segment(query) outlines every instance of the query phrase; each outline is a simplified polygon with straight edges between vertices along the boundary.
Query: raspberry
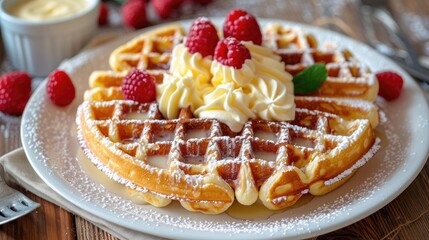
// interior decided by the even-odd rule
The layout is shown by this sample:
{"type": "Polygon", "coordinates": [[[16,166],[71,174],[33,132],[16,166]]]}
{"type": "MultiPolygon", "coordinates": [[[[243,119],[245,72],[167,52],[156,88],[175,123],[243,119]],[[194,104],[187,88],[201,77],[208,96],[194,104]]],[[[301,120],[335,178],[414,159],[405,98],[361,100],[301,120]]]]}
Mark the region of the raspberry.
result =
{"type": "Polygon", "coordinates": [[[98,21],[98,25],[101,26],[105,25],[109,22],[108,21],[109,10],[107,6],[104,2],[101,2],[100,5],[100,9],[98,21]]]}
{"type": "Polygon", "coordinates": [[[393,100],[399,97],[400,96],[403,85],[403,81],[402,77],[398,74],[394,72],[390,71],[384,71],[386,72],[381,72],[376,74],[379,84],[379,90],[378,95],[389,101],[393,100]]]}
{"type": "Polygon", "coordinates": [[[121,88],[123,94],[126,100],[133,100],[142,103],[151,102],[155,100],[156,91],[155,86],[155,81],[154,77],[145,71],[137,69],[132,69],[125,77],[122,81],[121,88]]]}
{"type": "Polygon", "coordinates": [[[67,73],[61,70],[55,70],[48,76],[47,89],[47,93],[49,98],[55,105],[60,106],[66,106],[70,104],[74,100],[75,96],[75,89],[71,79],[70,78],[67,73]]]}
{"type": "Polygon", "coordinates": [[[188,49],[190,53],[200,53],[203,57],[210,56],[214,55],[214,52],[219,39],[216,28],[213,25],[207,18],[202,17],[198,18],[192,23],[185,45],[188,49]]]}
{"type": "Polygon", "coordinates": [[[254,16],[241,9],[235,9],[228,14],[226,18],[223,28],[223,33],[225,38],[230,37],[234,37],[241,41],[252,41],[254,44],[261,45],[262,41],[262,34],[259,26],[254,16]]]}
{"type": "Polygon", "coordinates": [[[215,51],[214,59],[226,66],[230,66],[240,70],[242,66],[246,59],[250,59],[251,55],[248,49],[236,39],[229,37],[218,42],[215,51]]]}
{"type": "Polygon", "coordinates": [[[0,77],[0,111],[12,115],[21,115],[30,97],[31,93],[31,78],[26,72],[20,71],[16,71],[14,72],[10,72],[5,74],[0,77]]]}
{"type": "Polygon", "coordinates": [[[171,15],[173,9],[177,8],[178,6],[182,4],[184,0],[152,0],[151,2],[153,6],[154,9],[161,18],[166,19],[171,15]]]}
{"type": "Polygon", "coordinates": [[[128,0],[122,7],[121,11],[122,13],[122,18],[125,25],[132,28],[137,29],[143,28],[144,27],[148,25],[148,23],[146,13],[146,1],[144,0],[128,0]]]}

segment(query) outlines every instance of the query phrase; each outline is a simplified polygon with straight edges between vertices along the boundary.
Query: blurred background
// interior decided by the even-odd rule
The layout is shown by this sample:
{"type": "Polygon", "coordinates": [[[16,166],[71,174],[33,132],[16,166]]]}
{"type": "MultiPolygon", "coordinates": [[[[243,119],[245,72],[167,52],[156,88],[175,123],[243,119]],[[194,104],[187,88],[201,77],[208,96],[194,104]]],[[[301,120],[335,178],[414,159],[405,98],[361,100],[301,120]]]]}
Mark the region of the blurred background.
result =
{"type": "MultiPolygon", "coordinates": [[[[408,40],[412,42],[416,52],[422,56],[429,56],[429,1],[423,0],[311,0],[233,0],[229,1],[217,0],[203,0],[199,1],[185,0],[178,0],[181,4],[168,11],[170,13],[164,18],[159,17],[159,8],[156,7],[156,0],[148,1],[147,8],[147,16],[149,25],[157,24],[163,22],[181,19],[191,19],[198,16],[223,17],[232,9],[237,8],[241,8],[249,11],[257,17],[281,19],[290,21],[310,24],[319,26],[341,32],[363,42],[368,42],[365,32],[365,17],[362,13],[362,6],[368,6],[378,8],[382,8],[388,11],[399,26],[408,40]]],[[[120,9],[116,6],[127,1],[122,0],[110,1],[104,1],[109,7],[113,9],[109,17],[110,26],[121,26],[122,24],[120,9]]],[[[380,40],[389,42],[389,37],[383,28],[376,26],[380,40]]],[[[160,0],[166,2],[174,2],[174,0],[160,0]]],[[[426,65],[429,66],[428,60],[425,60],[426,65]]]]}
{"type": "MultiPolygon", "coordinates": [[[[360,41],[371,44],[367,32],[368,18],[373,23],[378,40],[396,48],[401,48],[400,44],[394,42],[388,30],[371,16],[369,17],[363,14],[362,7],[368,5],[374,8],[386,10],[398,25],[418,56],[421,64],[429,68],[429,1],[425,0],[306,0],[236,0],[232,1],[218,0],[141,0],[145,3],[144,9],[139,10],[140,18],[144,18],[143,23],[138,25],[124,21],[124,6],[135,0],[104,0],[102,6],[98,34],[107,32],[121,34],[125,31],[132,31],[143,27],[181,19],[190,19],[200,16],[214,17],[219,16],[224,17],[231,9],[240,8],[247,10],[257,17],[281,19],[291,21],[305,23],[318,26],[343,33],[360,41]]],[[[3,43],[0,49],[0,74],[14,69],[6,59],[3,43]]]]}

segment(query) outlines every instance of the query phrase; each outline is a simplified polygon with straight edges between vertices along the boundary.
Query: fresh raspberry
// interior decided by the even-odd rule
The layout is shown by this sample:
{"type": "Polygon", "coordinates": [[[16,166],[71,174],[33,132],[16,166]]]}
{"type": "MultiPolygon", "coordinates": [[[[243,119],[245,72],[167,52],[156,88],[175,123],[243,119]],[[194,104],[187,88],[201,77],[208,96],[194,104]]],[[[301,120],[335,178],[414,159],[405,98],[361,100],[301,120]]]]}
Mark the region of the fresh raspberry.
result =
{"type": "Polygon", "coordinates": [[[213,25],[207,18],[202,17],[198,18],[192,23],[185,45],[188,49],[190,53],[200,53],[204,57],[209,56],[213,56],[217,44],[219,39],[216,28],[213,25]]]}
{"type": "Polygon", "coordinates": [[[47,89],[47,93],[49,98],[55,105],[60,106],[66,106],[70,104],[74,100],[75,96],[75,88],[72,81],[67,73],[61,70],[55,70],[48,76],[47,89]]]}
{"type": "Polygon", "coordinates": [[[172,12],[172,10],[176,8],[183,3],[184,0],[152,0],[151,2],[154,9],[161,18],[165,19],[169,18],[172,12]]]}
{"type": "Polygon", "coordinates": [[[100,9],[98,21],[98,25],[101,26],[106,25],[108,22],[109,10],[107,6],[104,2],[101,2],[100,5],[100,9]]]}
{"type": "Polygon", "coordinates": [[[156,90],[155,85],[155,81],[154,77],[147,72],[142,70],[136,69],[132,69],[125,77],[122,81],[121,89],[125,99],[129,100],[133,100],[142,103],[151,102],[155,100],[156,90]]]}
{"type": "Polygon", "coordinates": [[[144,27],[148,25],[148,23],[146,13],[146,1],[144,0],[127,0],[129,1],[125,2],[121,9],[122,13],[122,18],[125,25],[132,28],[137,29],[143,28],[144,27]]]}
{"type": "Polygon", "coordinates": [[[31,93],[31,78],[26,72],[20,71],[16,71],[14,72],[10,72],[5,74],[0,77],[0,111],[12,115],[21,115],[30,97],[31,93]]]}
{"type": "Polygon", "coordinates": [[[394,72],[390,71],[385,71],[376,74],[379,84],[379,90],[378,95],[389,101],[393,100],[399,97],[400,96],[403,85],[403,81],[402,77],[398,74],[394,72]]]}
{"type": "Polygon", "coordinates": [[[230,66],[240,70],[242,66],[246,59],[250,59],[251,55],[248,49],[241,43],[237,39],[229,37],[218,42],[215,51],[214,59],[226,66],[230,66]]]}
{"type": "Polygon", "coordinates": [[[225,38],[230,37],[234,37],[241,41],[252,41],[254,44],[261,45],[262,41],[262,34],[259,26],[254,16],[245,11],[241,9],[235,9],[228,14],[225,22],[223,28],[223,33],[225,38]]]}

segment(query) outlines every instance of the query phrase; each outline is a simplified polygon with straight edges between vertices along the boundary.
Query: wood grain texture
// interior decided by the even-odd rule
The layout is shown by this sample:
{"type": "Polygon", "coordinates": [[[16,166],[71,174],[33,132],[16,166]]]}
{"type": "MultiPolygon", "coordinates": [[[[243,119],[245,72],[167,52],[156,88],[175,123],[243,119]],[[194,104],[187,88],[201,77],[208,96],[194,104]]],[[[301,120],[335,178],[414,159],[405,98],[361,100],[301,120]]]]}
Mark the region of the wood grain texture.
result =
{"type": "MultiPolygon", "coordinates": [[[[318,237],[315,239],[361,239],[365,240],[380,239],[429,239],[429,162],[419,175],[403,193],[389,204],[371,215],[349,226],[318,237]]],[[[53,204],[40,198],[29,192],[15,186],[25,194],[43,205],[35,211],[19,219],[0,226],[0,240],[23,239],[86,239],[94,239],[119,240],[83,218],[76,216],[53,204]]],[[[405,13],[411,13],[411,16],[417,15],[429,17],[429,1],[425,0],[389,0],[395,18],[399,21],[405,32],[411,35],[410,28],[404,20],[406,16],[405,13]]],[[[297,11],[293,12],[277,8],[277,13],[261,11],[257,16],[264,17],[279,18],[299,22],[314,23],[315,19],[301,14],[297,11]]],[[[361,23],[356,21],[356,13],[341,12],[334,16],[341,19],[359,33],[361,23]]],[[[295,6],[302,6],[303,1],[299,0],[283,1],[285,2],[270,0],[279,6],[284,3],[284,8],[290,8],[295,6]]],[[[0,49],[0,63],[4,62],[4,49],[0,49]]],[[[423,51],[423,44],[417,44],[417,50],[423,51]]],[[[214,0],[216,5],[222,0],[214,0]]],[[[229,1],[224,1],[225,5],[230,4],[229,1]]],[[[412,39],[417,41],[424,42],[420,39],[412,39]]],[[[317,15],[317,11],[312,13],[317,15]]],[[[311,3],[307,0],[306,4],[311,3]]],[[[343,1],[348,3],[352,1],[343,1]]],[[[310,2],[317,2],[316,0],[310,2]]]]}
{"type": "Polygon", "coordinates": [[[77,215],[75,219],[76,223],[76,231],[77,239],[84,239],[105,240],[120,240],[103,230],[94,225],[90,222],[78,216],[77,215]]]}
{"type": "Polygon", "coordinates": [[[74,215],[59,207],[45,200],[18,186],[13,187],[17,189],[33,200],[41,204],[39,208],[32,212],[20,218],[0,226],[0,240],[25,239],[36,239],[57,240],[55,239],[71,240],[76,238],[75,230],[74,215]]]}
{"type": "Polygon", "coordinates": [[[429,161],[425,166],[418,176],[404,192],[389,204],[370,216],[354,224],[342,229],[321,236],[317,239],[406,239],[427,239],[429,232],[429,196],[428,192],[429,186],[429,161]]]}

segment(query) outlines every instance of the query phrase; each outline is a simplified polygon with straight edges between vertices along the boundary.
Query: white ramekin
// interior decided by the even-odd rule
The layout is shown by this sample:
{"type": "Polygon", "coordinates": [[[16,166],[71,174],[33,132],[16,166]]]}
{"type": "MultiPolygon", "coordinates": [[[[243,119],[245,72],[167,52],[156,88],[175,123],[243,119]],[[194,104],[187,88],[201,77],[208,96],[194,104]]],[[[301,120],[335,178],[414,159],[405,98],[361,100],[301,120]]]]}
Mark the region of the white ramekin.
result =
{"type": "Polygon", "coordinates": [[[0,0],[0,13],[1,29],[7,55],[13,66],[19,70],[24,70],[34,76],[46,76],[60,64],[64,60],[76,54],[89,39],[96,30],[99,11],[99,4],[100,0],[87,0],[89,6],[84,10],[73,15],[61,18],[38,21],[26,20],[15,17],[7,13],[8,8],[20,0],[0,0]]]}

